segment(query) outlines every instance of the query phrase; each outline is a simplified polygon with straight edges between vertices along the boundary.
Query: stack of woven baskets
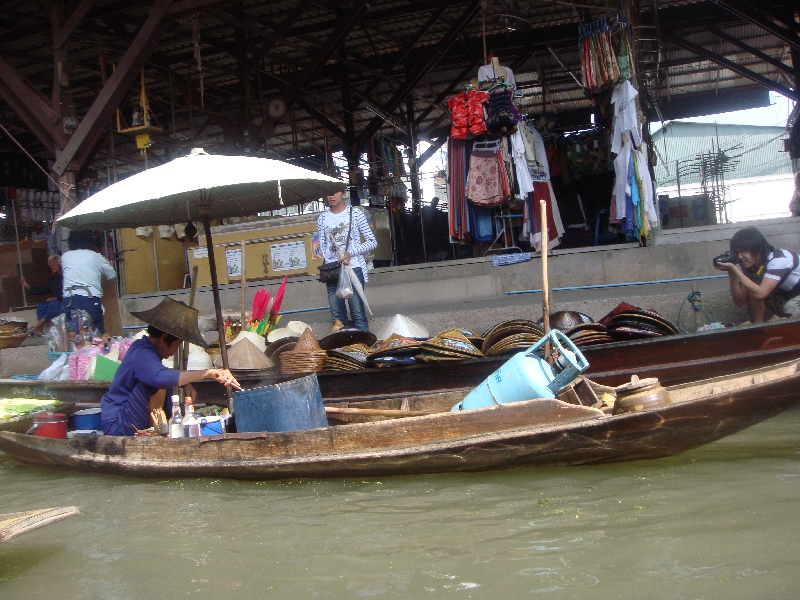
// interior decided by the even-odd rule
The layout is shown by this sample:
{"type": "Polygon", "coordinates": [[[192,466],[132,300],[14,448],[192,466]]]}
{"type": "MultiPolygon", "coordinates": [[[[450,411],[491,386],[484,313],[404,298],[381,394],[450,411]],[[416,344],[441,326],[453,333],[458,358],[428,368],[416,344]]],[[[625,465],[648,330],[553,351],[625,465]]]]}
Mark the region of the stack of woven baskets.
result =
{"type": "Polygon", "coordinates": [[[327,352],[321,348],[311,329],[306,329],[300,337],[292,350],[283,352],[279,355],[281,374],[290,374],[310,372],[317,372],[323,370],[327,356],[327,352]]]}
{"type": "Polygon", "coordinates": [[[8,319],[0,319],[0,349],[11,348],[15,348],[20,346],[27,336],[27,322],[8,319]]]}

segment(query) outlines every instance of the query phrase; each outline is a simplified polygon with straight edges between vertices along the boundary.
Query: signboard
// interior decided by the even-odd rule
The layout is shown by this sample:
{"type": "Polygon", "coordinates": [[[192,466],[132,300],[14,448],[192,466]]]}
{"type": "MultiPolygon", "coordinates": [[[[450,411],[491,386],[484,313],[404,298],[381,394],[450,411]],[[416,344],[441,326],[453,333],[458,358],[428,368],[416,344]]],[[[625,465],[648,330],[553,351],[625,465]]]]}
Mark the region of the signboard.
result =
{"type": "Polygon", "coordinates": [[[277,272],[290,270],[307,269],[305,241],[296,241],[271,245],[270,249],[272,260],[272,269],[277,272]]]}
{"type": "Polygon", "coordinates": [[[226,257],[228,277],[240,278],[242,274],[242,252],[241,248],[237,248],[233,249],[226,249],[226,257]]]}
{"type": "Polygon", "coordinates": [[[192,248],[195,259],[208,258],[208,250],[206,246],[200,246],[192,248]]]}

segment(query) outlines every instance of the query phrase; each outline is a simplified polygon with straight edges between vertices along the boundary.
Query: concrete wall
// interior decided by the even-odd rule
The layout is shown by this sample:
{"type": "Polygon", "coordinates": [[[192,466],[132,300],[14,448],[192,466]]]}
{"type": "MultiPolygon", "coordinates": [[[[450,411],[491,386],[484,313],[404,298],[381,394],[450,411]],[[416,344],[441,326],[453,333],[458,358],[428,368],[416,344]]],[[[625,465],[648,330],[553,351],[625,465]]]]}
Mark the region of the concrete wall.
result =
{"type": "MultiPolygon", "coordinates": [[[[742,225],[729,224],[667,231],[656,234],[647,248],[629,244],[553,251],[549,259],[549,276],[551,288],[680,278],[722,274],[712,268],[712,258],[728,248],[728,240],[742,225]]],[[[434,308],[454,303],[480,303],[507,299],[505,292],[541,288],[541,262],[538,256],[527,262],[493,268],[490,257],[371,270],[366,295],[375,314],[411,313],[416,306],[434,308]]],[[[327,307],[326,289],[314,276],[291,277],[284,300],[282,310],[297,310],[327,307]]],[[[775,247],[800,250],[800,218],[784,218],[747,223],[759,228],[775,247]]],[[[166,293],[134,295],[123,297],[124,325],[134,325],[138,322],[130,316],[130,312],[153,307],[165,295],[188,302],[188,289],[166,293]]],[[[236,284],[221,286],[221,299],[225,312],[239,312],[240,287],[236,284]]],[[[198,289],[196,304],[202,315],[213,315],[213,301],[210,287],[198,289]]],[[[273,295],[281,281],[255,282],[248,285],[246,302],[249,310],[255,290],[266,287],[273,295]]],[[[316,312],[303,312],[293,317],[309,322],[330,320],[326,309],[316,312]]]]}

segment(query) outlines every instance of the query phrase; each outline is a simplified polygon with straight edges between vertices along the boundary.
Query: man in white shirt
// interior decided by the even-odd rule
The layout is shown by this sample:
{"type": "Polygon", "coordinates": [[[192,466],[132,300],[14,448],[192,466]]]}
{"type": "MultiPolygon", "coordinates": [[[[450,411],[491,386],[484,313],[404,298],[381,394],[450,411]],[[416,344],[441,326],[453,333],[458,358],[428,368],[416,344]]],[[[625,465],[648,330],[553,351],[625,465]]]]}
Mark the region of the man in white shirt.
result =
{"type": "Polygon", "coordinates": [[[72,310],[84,310],[91,316],[94,329],[101,333],[105,332],[101,299],[103,294],[102,287],[102,279],[116,279],[116,272],[101,254],[96,251],[93,233],[88,231],[71,231],[68,238],[69,251],[64,254],[61,259],[63,276],[63,305],[70,319],[72,310]]]}

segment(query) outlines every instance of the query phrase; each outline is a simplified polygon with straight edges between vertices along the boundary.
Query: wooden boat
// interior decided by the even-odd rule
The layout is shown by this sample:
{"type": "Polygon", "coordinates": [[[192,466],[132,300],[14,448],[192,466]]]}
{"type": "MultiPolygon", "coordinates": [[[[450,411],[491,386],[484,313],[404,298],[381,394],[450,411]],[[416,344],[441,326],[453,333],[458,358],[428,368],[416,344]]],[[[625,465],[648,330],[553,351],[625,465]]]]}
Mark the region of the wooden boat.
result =
{"type": "Polygon", "coordinates": [[[74,411],[75,403],[69,402],[54,402],[52,406],[43,406],[33,412],[27,414],[0,420],[0,431],[8,431],[24,433],[32,427],[35,413],[41,410],[48,410],[61,413],[70,414],[74,411]]]}
{"type": "MultiPolygon", "coordinates": [[[[702,378],[726,375],[800,357],[800,320],[788,319],[769,323],[635,341],[583,347],[582,351],[590,364],[587,375],[597,382],[609,385],[619,385],[629,380],[632,374],[646,372],[668,386],[702,378]]],[[[343,400],[356,401],[408,393],[421,393],[475,387],[500,366],[509,357],[494,357],[444,363],[429,363],[402,367],[319,372],[318,376],[322,397],[329,402],[343,400]]],[[[64,401],[98,403],[110,384],[102,381],[51,381],[0,380],[0,395],[19,396],[56,397],[64,401]]],[[[193,384],[202,403],[226,404],[226,393],[216,382],[202,381],[193,384]]],[[[248,374],[238,379],[246,389],[272,384],[293,378],[269,372],[264,374],[248,374]]]]}
{"type": "Polygon", "coordinates": [[[0,449],[21,462],[42,467],[138,477],[202,477],[256,479],[357,477],[487,470],[528,465],[580,465],[665,457],[695,448],[734,433],[777,414],[800,401],[800,360],[726,376],[669,387],[672,404],[611,416],[597,409],[545,398],[462,412],[450,412],[450,407],[463,393],[450,392],[372,401],[371,406],[388,410],[406,409],[426,415],[290,432],[226,434],[192,439],[173,440],[157,437],[77,436],[70,440],[56,440],[0,431],[0,449]]]}

